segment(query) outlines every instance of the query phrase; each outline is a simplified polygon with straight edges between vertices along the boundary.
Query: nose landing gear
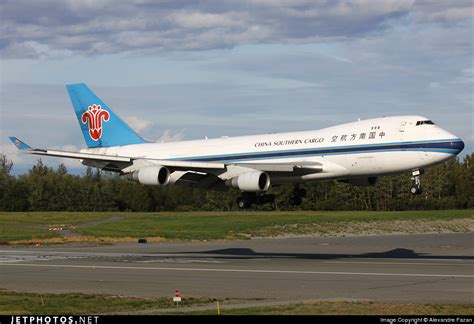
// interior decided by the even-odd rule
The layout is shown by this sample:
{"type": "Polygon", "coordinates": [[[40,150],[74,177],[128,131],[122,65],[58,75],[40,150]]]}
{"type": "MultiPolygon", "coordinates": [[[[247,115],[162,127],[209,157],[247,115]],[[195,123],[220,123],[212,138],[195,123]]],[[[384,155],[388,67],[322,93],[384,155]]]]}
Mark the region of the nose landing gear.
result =
{"type": "Polygon", "coordinates": [[[412,179],[414,183],[410,190],[410,193],[413,195],[420,195],[423,191],[421,183],[420,177],[423,173],[423,171],[421,170],[416,170],[412,172],[412,179]]]}

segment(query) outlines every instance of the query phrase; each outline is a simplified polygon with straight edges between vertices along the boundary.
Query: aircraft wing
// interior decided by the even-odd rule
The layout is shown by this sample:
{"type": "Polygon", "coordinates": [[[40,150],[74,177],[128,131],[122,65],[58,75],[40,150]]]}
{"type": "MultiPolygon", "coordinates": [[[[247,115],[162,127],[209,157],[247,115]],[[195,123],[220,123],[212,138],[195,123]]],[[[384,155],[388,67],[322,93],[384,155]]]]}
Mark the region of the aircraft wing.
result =
{"type": "Polygon", "coordinates": [[[267,172],[271,176],[278,175],[279,177],[301,175],[323,172],[323,167],[321,163],[313,162],[276,163],[229,163],[207,162],[175,160],[152,159],[143,157],[134,157],[66,151],[50,149],[33,148],[16,137],[9,137],[13,144],[20,150],[26,153],[37,155],[66,158],[80,159],[84,165],[101,169],[105,171],[117,172],[121,174],[129,174],[143,167],[154,165],[159,165],[167,167],[172,174],[173,183],[181,184],[193,187],[218,189],[222,187],[224,182],[242,173],[256,170],[267,172]]]}
{"type": "Polygon", "coordinates": [[[190,161],[183,161],[152,159],[101,154],[74,152],[48,149],[33,148],[24,142],[15,137],[10,137],[10,139],[15,146],[20,150],[30,154],[66,158],[70,158],[83,160],[83,164],[94,167],[100,168],[106,171],[123,172],[131,172],[143,166],[157,164],[168,167],[172,170],[195,170],[218,169],[225,169],[225,164],[221,163],[190,161]]]}

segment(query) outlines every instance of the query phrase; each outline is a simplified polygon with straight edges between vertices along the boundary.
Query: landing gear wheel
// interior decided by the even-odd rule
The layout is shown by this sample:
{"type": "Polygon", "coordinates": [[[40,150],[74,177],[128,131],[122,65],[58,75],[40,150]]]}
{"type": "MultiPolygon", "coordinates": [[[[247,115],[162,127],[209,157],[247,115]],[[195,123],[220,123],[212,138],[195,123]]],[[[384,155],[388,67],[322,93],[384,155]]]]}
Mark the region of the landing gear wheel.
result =
{"type": "Polygon", "coordinates": [[[290,197],[288,201],[288,202],[290,206],[294,206],[296,205],[295,200],[295,198],[294,197],[290,197]]]}
{"type": "Polygon", "coordinates": [[[242,197],[238,197],[236,200],[236,202],[239,208],[242,209],[244,208],[245,204],[245,202],[243,198],[242,197]]]}
{"type": "Polygon", "coordinates": [[[420,195],[422,193],[422,189],[421,187],[413,186],[412,188],[411,186],[410,193],[413,195],[420,195]]]}
{"type": "Polygon", "coordinates": [[[418,188],[415,186],[414,186],[410,188],[410,193],[413,195],[417,195],[418,193],[418,188]]]}
{"type": "Polygon", "coordinates": [[[301,205],[302,201],[301,197],[298,196],[296,197],[293,196],[289,198],[288,202],[290,206],[297,206],[301,205]]]}
{"type": "Polygon", "coordinates": [[[247,200],[242,197],[238,197],[236,201],[239,208],[242,209],[247,209],[251,207],[251,203],[247,200]]]}

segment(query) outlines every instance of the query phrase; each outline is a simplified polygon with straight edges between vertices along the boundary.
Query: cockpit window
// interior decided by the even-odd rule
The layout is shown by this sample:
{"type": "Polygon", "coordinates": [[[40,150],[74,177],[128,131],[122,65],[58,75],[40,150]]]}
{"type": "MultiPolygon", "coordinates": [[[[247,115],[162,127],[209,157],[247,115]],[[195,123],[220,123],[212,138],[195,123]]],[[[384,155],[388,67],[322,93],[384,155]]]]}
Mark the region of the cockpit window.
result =
{"type": "Polygon", "coordinates": [[[423,125],[423,124],[434,125],[434,124],[435,123],[430,120],[426,120],[424,121],[417,121],[416,126],[423,125]]]}

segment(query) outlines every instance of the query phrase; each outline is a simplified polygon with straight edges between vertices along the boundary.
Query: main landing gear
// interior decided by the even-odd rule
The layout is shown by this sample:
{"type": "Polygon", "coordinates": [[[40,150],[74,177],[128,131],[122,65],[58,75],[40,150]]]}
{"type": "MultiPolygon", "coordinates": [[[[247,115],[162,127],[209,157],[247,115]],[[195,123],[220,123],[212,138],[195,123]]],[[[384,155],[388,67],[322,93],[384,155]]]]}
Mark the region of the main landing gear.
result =
{"type": "Polygon", "coordinates": [[[288,204],[291,206],[297,206],[301,205],[302,202],[302,198],[305,198],[306,196],[306,190],[303,188],[299,188],[299,184],[294,187],[293,193],[288,200],[288,204]]]}
{"type": "Polygon", "coordinates": [[[253,204],[260,205],[262,205],[266,203],[274,203],[275,201],[275,195],[271,194],[265,194],[263,193],[259,194],[252,192],[243,192],[241,196],[239,196],[236,200],[237,204],[240,209],[246,209],[250,208],[253,204]]]}
{"type": "Polygon", "coordinates": [[[413,186],[411,187],[410,192],[413,195],[420,195],[423,191],[420,178],[421,174],[423,174],[423,171],[421,170],[416,170],[412,172],[412,174],[413,186]]]}
{"type": "MultiPolygon", "coordinates": [[[[262,205],[268,203],[275,203],[275,195],[271,194],[250,192],[243,192],[236,200],[237,205],[241,209],[247,209],[252,207],[252,205],[262,205]]],[[[295,185],[292,194],[288,199],[288,204],[293,207],[294,206],[298,206],[302,204],[302,198],[306,198],[306,191],[304,188],[300,188],[299,185],[295,185]]]]}

